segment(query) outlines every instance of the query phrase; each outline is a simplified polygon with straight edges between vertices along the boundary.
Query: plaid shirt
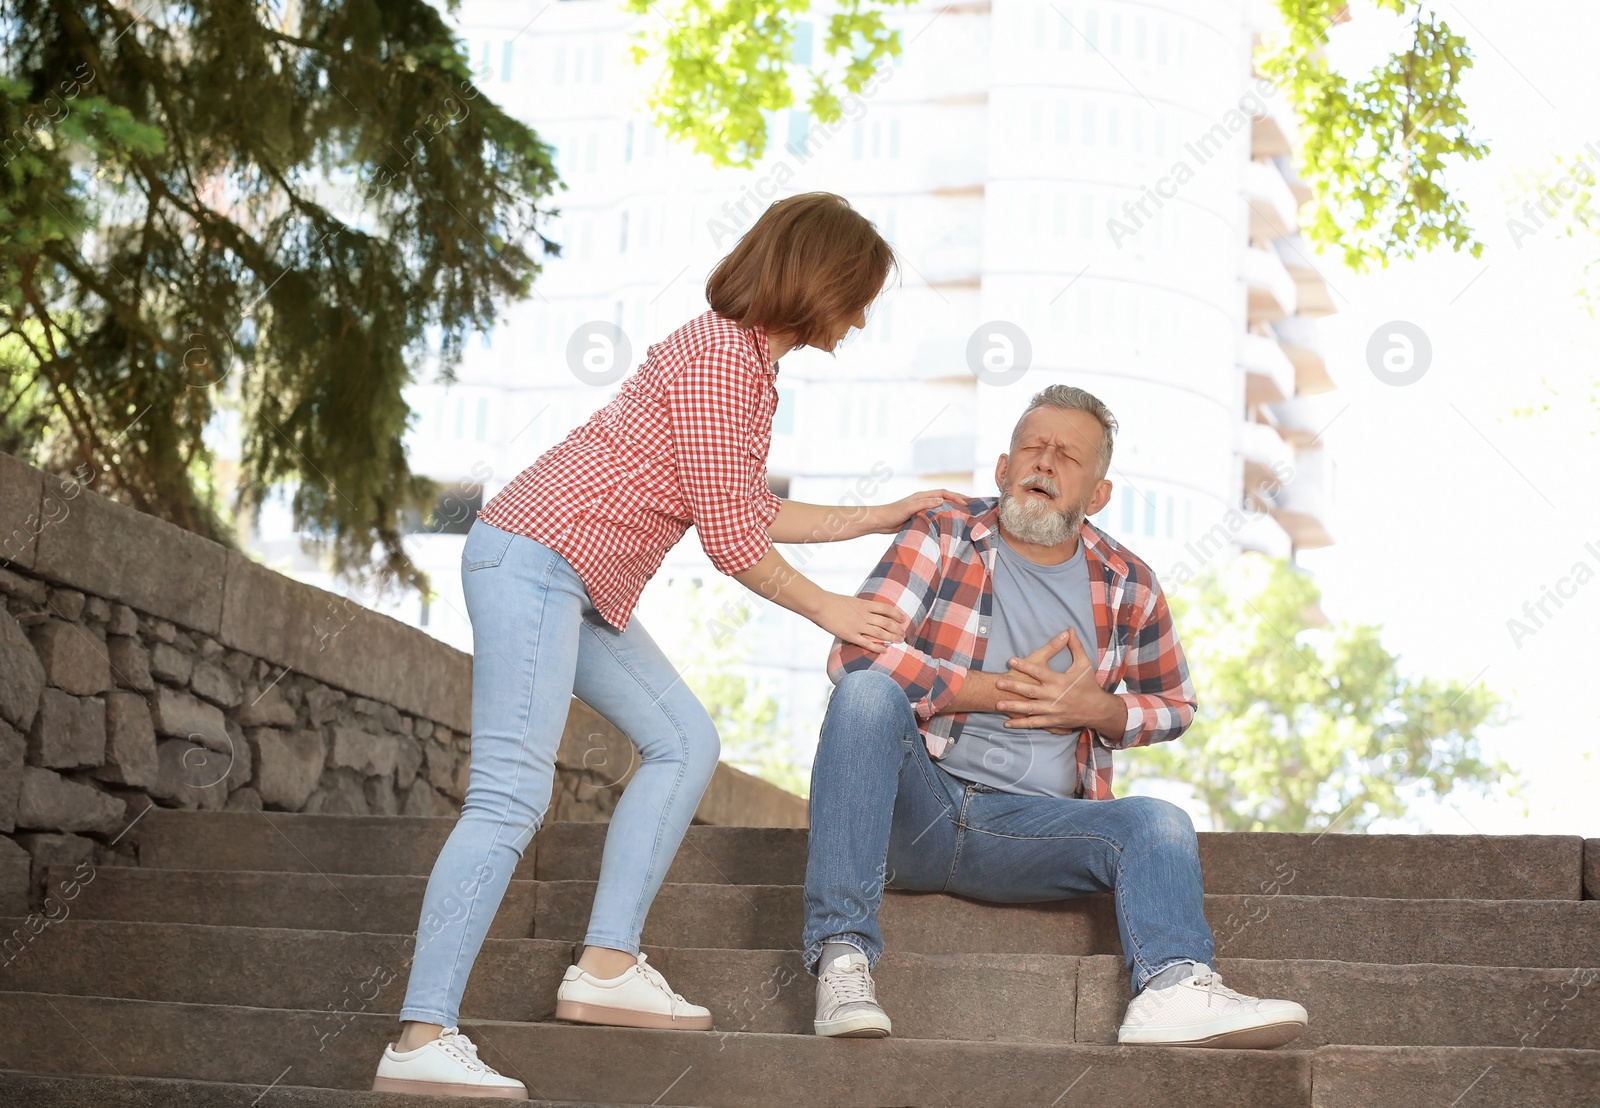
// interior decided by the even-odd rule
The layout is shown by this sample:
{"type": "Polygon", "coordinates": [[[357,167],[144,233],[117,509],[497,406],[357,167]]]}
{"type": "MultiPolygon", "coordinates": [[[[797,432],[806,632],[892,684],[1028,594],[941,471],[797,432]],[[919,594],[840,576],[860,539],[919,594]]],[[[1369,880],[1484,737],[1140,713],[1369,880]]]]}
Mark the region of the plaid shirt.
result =
{"type": "Polygon", "coordinates": [[[624,630],[646,584],[691,524],[714,567],[731,576],[754,566],[773,544],[766,530],[783,503],[766,484],[766,461],[778,397],[766,331],[759,324],[748,329],[710,309],[647,349],[647,360],[625,380],[617,396],[515,478],[476,514],[487,523],[540,541],[565,556],[583,580],[599,613],[618,630],[624,630]]]}
{"type": "MultiPolygon", "coordinates": [[[[836,638],[828,659],[829,678],[836,684],[848,672],[871,668],[890,675],[907,690],[929,754],[938,759],[960,736],[968,713],[945,711],[958,694],[969,668],[982,671],[993,606],[994,534],[998,527],[998,497],[974,499],[962,507],[948,503],[911,519],[856,595],[891,604],[912,617],[909,637],[878,655],[836,638]]],[[[1077,735],[1078,797],[1110,800],[1113,774],[1112,750],[1174,739],[1189,727],[1197,699],[1164,597],[1154,573],[1145,563],[1085,519],[1082,529],[1100,654],[1096,674],[1100,687],[1111,692],[1123,681],[1128,691],[1116,694],[1128,705],[1127,727],[1122,735],[1106,736],[1086,726],[1077,735]]]]}

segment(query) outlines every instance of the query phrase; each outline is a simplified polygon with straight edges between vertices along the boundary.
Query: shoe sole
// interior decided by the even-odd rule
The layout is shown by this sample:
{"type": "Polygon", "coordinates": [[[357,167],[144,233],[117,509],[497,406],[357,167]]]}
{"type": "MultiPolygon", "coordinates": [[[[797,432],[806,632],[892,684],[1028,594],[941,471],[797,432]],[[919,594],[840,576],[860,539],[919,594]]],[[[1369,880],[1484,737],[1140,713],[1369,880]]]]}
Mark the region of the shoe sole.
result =
{"type": "Polygon", "coordinates": [[[701,1017],[673,1017],[663,1014],[608,1007],[558,999],[554,1014],[555,1019],[578,1023],[651,1029],[705,1031],[712,1030],[711,1014],[701,1017]]]}
{"type": "Polygon", "coordinates": [[[814,1020],[815,1033],[819,1036],[849,1038],[879,1038],[891,1036],[891,1024],[887,1016],[880,1017],[872,1014],[858,1014],[833,1020],[814,1020]]]}
{"type": "Polygon", "coordinates": [[[383,1077],[375,1077],[371,1091],[409,1094],[474,1098],[512,1099],[526,1101],[528,1097],[526,1089],[486,1087],[466,1084],[383,1077]]]}
{"type": "Polygon", "coordinates": [[[1218,1030],[1210,1034],[1184,1036],[1178,1028],[1143,1028],[1136,1032],[1126,1034],[1119,1029],[1118,1043],[1128,1045],[1151,1045],[1249,1049],[1269,1049],[1283,1045],[1301,1036],[1305,1032],[1306,1024],[1297,1020],[1218,1030]]]}

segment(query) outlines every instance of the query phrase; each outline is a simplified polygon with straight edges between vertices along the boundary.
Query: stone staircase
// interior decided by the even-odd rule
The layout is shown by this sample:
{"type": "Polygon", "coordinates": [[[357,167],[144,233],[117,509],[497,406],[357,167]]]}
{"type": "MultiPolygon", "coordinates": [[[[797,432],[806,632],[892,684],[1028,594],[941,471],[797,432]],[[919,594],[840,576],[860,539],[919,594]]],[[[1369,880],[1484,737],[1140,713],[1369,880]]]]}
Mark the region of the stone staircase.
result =
{"type": "MultiPolygon", "coordinates": [[[[494,1066],[525,1081],[536,1099],[566,1105],[837,1106],[1118,1105],[1504,1108],[1600,1105],[1600,908],[1593,896],[1600,870],[1600,841],[1553,837],[1201,835],[1208,910],[1227,982],[1246,992],[1299,999],[1312,1016],[1305,1038],[1273,1052],[1117,1047],[1114,1036],[1128,995],[1109,896],[1040,905],[989,906],[940,895],[887,893],[882,920],[889,948],[875,975],[897,1033],[889,1040],[826,1041],[810,1034],[813,989],[798,952],[805,831],[692,827],[646,925],[645,949],[679,991],[712,1009],[717,1030],[693,1034],[550,1023],[556,985],[585,926],[606,825],[559,823],[544,827],[523,859],[468,986],[462,1024],[494,1066]]],[[[22,1108],[75,1105],[428,1105],[436,1100],[365,1092],[405,989],[410,941],[428,872],[452,820],[152,809],[131,827],[140,865],[51,868],[47,913],[0,923],[9,937],[0,985],[0,1104],[22,1108]]]]}

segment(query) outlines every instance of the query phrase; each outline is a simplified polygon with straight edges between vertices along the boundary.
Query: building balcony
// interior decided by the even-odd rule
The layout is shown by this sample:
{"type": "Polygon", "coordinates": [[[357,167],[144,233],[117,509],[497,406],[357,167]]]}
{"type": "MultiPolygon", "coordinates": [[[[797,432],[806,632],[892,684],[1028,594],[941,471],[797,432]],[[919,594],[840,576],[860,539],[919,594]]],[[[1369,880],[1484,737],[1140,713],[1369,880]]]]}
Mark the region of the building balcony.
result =
{"type": "Polygon", "coordinates": [[[1246,375],[1246,408],[1248,413],[1263,405],[1278,403],[1294,395],[1296,388],[1296,370],[1286,351],[1274,338],[1247,332],[1241,336],[1238,359],[1246,375]]]}
{"type": "Polygon", "coordinates": [[[1296,201],[1296,212],[1315,197],[1313,191],[1294,169],[1293,158],[1287,155],[1280,155],[1272,160],[1285,181],[1296,201]]]}
{"type": "Polygon", "coordinates": [[[1293,541],[1271,514],[1259,512],[1247,515],[1247,521],[1234,536],[1234,541],[1241,550],[1255,551],[1275,559],[1288,559],[1293,551],[1293,541]]]}
{"type": "Polygon", "coordinates": [[[1263,116],[1252,120],[1252,134],[1250,155],[1252,159],[1269,159],[1291,155],[1299,148],[1297,122],[1282,90],[1278,90],[1274,96],[1262,99],[1267,109],[1263,116]]]}
{"type": "Polygon", "coordinates": [[[1296,283],[1283,264],[1277,253],[1267,249],[1248,247],[1243,252],[1241,263],[1241,276],[1247,291],[1247,320],[1252,324],[1273,322],[1295,313],[1297,305],[1296,283]]]}
{"type": "Polygon", "coordinates": [[[1298,549],[1310,549],[1332,545],[1333,539],[1327,526],[1332,500],[1333,463],[1326,450],[1320,447],[1296,450],[1293,478],[1282,485],[1272,515],[1298,549]]]}
{"type": "Polygon", "coordinates": [[[1250,161],[1246,166],[1244,176],[1244,192],[1249,208],[1249,236],[1252,243],[1260,245],[1298,232],[1297,215],[1299,204],[1285,179],[1273,161],[1250,161]]]}
{"type": "Polygon", "coordinates": [[[1268,406],[1265,411],[1283,439],[1297,447],[1311,448],[1319,445],[1321,435],[1336,416],[1340,409],[1332,402],[1334,398],[1329,394],[1292,397],[1278,404],[1268,406]]]}
{"type": "Polygon", "coordinates": [[[1298,314],[1315,317],[1331,314],[1337,311],[1326,282],[1312,262],[1311,249],[1299,233],[1272,240],[1272,247],[1295,282],[1297,289],[1298,314]]]}
{"type": "Polygon", "coordinates": [[[1271,507],[1276,503],[1282,483],[1278,474],[1294,473],[1294,450],[1272,425],[1254,421],[1243,421],[1237,427],[1235,445],[1236,451],[1243,460],[1243,484],[1246,498],[1262,508],[1271,507]]]}
{"type": "Polygon", "coordinates": [[[1306,395],[1332,391],[1336,386],[1327,370],[1317,326],[1313,320],[1303,316],[1296,315],[1272,322],[1271,327],[1279,343],[1294,369],[1294,393],[1306,395]]]}

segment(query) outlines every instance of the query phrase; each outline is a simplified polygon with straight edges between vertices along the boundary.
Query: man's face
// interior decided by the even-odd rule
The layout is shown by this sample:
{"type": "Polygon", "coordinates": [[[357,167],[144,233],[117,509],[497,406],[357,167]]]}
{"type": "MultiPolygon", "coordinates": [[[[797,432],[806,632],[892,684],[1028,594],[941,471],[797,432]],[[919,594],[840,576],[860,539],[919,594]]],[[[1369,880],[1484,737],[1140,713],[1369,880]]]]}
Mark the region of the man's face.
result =
{"type": "Polygon", "coordinates": [[[1075,541],[1085,517],[1099,511],[1110,498],[1111,482],[1098,479],[1098,446],[1104,433],[1098,420],[1087,412],[1043,407],[1031,411],[1015,429],[1011,454],[999,457],[995,478],[1000,491],[1000,521],[1005,529],[1022,541],[1051,547],[1075,541]]]}

